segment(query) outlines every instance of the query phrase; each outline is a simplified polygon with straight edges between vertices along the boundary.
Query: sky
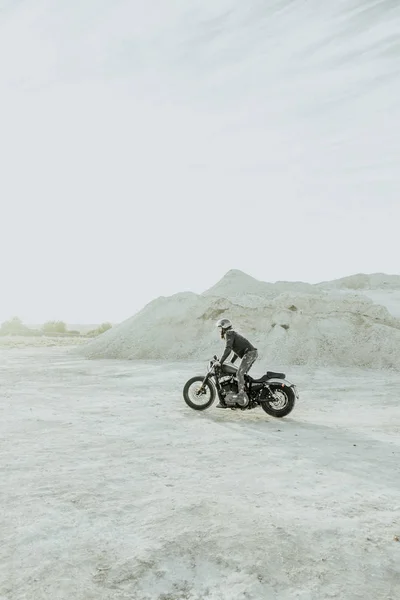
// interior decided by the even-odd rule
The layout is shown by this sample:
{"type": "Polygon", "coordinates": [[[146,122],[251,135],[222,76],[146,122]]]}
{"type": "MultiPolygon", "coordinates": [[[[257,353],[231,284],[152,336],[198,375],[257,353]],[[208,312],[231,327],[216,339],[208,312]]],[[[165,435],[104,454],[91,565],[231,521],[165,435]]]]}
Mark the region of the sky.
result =
{"type": "Polygon", "coordinates": [[[202,293],[231,269],[239,269],[263,281],[290,280],[316,282],[361,272],[400,273],[400,49],[398,41],[400,6],[397,0],[343,0],[336,2],[276,0],[153,0],[147,3],[140,0],[0,0],[0,322],[16,314],[30,324],[58,318],[73,323],[118,322],[132,315],[154,298],[189,290],[202,293]]]}

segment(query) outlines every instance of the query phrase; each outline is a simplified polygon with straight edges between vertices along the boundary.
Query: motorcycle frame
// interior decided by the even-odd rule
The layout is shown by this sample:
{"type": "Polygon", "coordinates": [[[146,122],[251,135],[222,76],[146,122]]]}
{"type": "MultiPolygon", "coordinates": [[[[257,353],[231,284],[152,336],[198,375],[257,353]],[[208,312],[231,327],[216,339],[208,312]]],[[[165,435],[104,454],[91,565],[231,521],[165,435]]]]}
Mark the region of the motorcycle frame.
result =
{"type": "MultiPolygon", "coordinates": [[[[201,389],[205,383],[210,380],[217,392],[219,399],[224,399],[221,393],[222,387],[219,382],[219,376],[215,369],[214,365],[210,362],[210,367],[202,383],[201,389]]],[[[273,378],[260,383],[264,384],[262,385],[270,391],[269,385],[276,385],[283,388],[288,387],[293,388],[295,396],[298,401],[299,397],[296,385],[286,379],[273,378]]],[[[224,376],[236,377],[235,373],[228,373],[224,376]]]]}

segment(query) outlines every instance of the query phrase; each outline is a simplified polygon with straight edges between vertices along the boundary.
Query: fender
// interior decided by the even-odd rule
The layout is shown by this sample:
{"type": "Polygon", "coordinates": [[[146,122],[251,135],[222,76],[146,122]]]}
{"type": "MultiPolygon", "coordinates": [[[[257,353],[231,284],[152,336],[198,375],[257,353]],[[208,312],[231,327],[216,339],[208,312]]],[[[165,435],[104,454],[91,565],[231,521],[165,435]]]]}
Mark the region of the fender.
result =
{"type": "Polygon", "coordinates": [[[285,379],[272,378],[265,382],[265,385],[268,386],[271,384],[278,385],[281,387],[287,386],[293,388],[296,397],[298,400],[299,396],[298,391],[296,385],[285,379]]]}

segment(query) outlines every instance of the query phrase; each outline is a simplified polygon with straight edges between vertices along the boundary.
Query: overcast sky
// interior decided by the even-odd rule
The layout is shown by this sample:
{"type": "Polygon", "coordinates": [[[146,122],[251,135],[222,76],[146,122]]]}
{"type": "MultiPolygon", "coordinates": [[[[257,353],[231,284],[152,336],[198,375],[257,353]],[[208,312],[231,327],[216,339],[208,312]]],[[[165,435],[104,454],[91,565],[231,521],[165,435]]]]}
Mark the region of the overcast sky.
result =
{"type": "Polygon", "coordinates": [[[272,0],[57,0],[0,0],[0,321],[17,314],[29,323],[57,317],[72,322],[118,321],[127,318],[156,296],[187,290],[199,292],[211,286],[232,267],[264,280],[301,280],[315,282],[360,272],[400,273],[400,53],[398,45],[400,10],[399,0],[343,0],[339,2],[272,0]]]}

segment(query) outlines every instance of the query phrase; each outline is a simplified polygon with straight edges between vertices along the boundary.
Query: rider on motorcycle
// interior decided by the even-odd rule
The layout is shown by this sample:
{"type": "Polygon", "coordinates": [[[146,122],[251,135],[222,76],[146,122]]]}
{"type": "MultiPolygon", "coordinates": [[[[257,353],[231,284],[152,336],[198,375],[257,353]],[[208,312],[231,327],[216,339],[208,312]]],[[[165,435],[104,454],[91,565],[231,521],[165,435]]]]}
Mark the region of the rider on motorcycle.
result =
{"type": "MultiPolygon", "coordinates": [[[[245,384],[244,377],[250,369],[258,356],[258,351],[248,340],[232,329],[232,324],[229,319],[224,318],[219,320],[216,325],[220,330],[221,338],[226,340],[226,345],[225,350],[220,360],[215,363],[215,366],[221,366],[233,351],[234,356],[231,362],[235,362],[238,357],[242,360],[238,368],[237,374],[238,384],[238,394],[232,397],[232,402],[239,404],[241,406],[246,406],[248,403],[248,398],[245,392],[245,384]]],[[[224,402],[220,401],[217,408],[226,408],[227,404],[224,402]]]]}

